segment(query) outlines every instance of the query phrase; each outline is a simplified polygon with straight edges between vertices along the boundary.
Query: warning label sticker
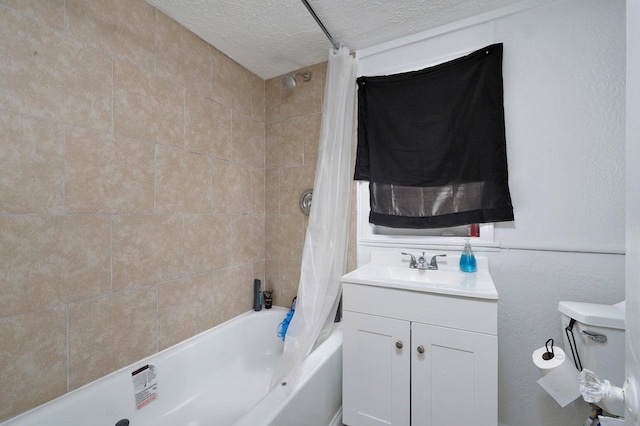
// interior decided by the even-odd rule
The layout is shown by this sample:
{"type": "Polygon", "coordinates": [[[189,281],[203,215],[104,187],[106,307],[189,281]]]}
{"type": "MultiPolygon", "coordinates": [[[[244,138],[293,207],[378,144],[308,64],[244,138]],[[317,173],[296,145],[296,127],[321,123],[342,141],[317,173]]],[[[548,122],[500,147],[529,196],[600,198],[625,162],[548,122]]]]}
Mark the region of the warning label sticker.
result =
{"type": "Polygon", "coordinates": [[[136,370],[131,373],[133,382],[136,408],[140,409],[157,399],[158,395],[158,388],[156,367],[152,365],[145,365],[145,366],[136,370]]]}

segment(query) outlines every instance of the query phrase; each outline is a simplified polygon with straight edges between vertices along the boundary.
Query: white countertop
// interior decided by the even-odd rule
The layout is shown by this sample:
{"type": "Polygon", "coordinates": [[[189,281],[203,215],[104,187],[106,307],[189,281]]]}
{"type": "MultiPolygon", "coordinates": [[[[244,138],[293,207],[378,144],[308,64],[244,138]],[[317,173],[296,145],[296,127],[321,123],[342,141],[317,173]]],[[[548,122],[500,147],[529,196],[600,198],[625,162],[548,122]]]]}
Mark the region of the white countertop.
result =
{"type": "MultiPolygon", "coordinates": [[[[365,265],[343,276],[341,282],[391,288],[471,298],[498,300],[498,294],[488,269],[488,262],[486,258],[477,257],[478,271],[470,273],[460,271],[458,267],[459,256],[449,255],[441,261],[439,260],[440,268],[436,270],[422,270],[409,268],[409,257],[402,256],[399,251],[398,254],[372,255],[372,262],[365,265]]],[[[430,255],[426,254],[425,258],[430,259],[430,255]]]]}

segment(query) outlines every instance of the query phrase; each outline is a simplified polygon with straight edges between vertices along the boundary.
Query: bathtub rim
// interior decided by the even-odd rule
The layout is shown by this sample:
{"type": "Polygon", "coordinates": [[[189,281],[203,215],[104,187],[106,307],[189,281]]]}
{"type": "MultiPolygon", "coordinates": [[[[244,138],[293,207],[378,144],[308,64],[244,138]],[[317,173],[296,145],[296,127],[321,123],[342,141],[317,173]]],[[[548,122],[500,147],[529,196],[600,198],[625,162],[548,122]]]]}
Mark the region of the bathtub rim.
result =
{"type": "MultiPolygon", "coordinates": [[[[90,386],[94,386],[100,383],[115,379],[116,376],[124,372],[133,371],[146,364],[154,364],[156,358],[163,356],[170,356],[174,353],[184,350],[206,338],[217,329],[221,328],[230,323],[240,321],[243,317],[260,315],[263,311],[256,311],[251,309],[227,320],[219,324],[213,326],[162,350],[120,368],[68,392],[65,393],[53,399],[14,416],[5,419],[0,422],[0,426],[19,426],[22,418],[27,417],[40,410],[45,410],[51,406],[59,403],[64,399],[73,398],[73,395],[80,393],[90,386]]],[[[281,306],[274,305],[269,311],[274,312],[278,311],[283,313],[283,319],[289,309],[281,306]]]]}
{"type": "MultiPolygon", "coordinates": [[[[333,323],[331,332],[324,341],[313,350],[303,361],[301,368],[300,380],[291,391],[281,386],[277,385],[273,388],[262,398],[244,415],[233,424],[233,426],[253,426],[258,417],[265,422],[259,424],[270,424],[280,414],[282,410],[276,411],[272,410],[275,404],[270,403],[272,399],[276,399],[277,406],[281,408],[285,407],[288,402],[301,392],[303,391],[304,387],[329,360],[328,354],[334,355],[338,351],[342,350],[343,335],[342,322],[333,323]]],[[[335,413],[331,413],[333,417],[328,425],[342,425],[342,405],[341,403],[335,413]]],[[[340,377],[339,385],[342,387],[342,378],[340,377]]],[[[340,366],[342,362],[340,358],[340,366]]]]}

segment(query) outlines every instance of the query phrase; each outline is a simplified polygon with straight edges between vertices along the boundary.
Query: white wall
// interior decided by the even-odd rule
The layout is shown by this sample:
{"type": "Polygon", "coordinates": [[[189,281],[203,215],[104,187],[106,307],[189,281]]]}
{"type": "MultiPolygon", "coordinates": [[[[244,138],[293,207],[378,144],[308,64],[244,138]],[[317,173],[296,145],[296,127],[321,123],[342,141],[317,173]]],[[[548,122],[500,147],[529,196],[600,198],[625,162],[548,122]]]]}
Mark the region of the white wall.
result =
{"type": "MultiPolygon", "coordinates": [[[[637,184],[640,180],[640,123],[637,119],[640,115],[640,81],[638,77],[640,73],[640,28],[638,24],[640,20],[640,1],[634,0],[627,0],[627,87],[626,158],[627,178],[626,221],[626,272],[627,324],[637,325],[630,329],[627,335],[626,368],[626,376],[634,375],[636,380],[640,380],[640,192],[637,184]],[[630,25],[635,22],[635,26],[630,25]]],[[[628,418],[626,425],[639,425],[640,421],[631,422],[628,418]]]]}
{"type": "Polygon", "coordinates": [[[530,246],[607,249],[622,251],[624,247],[624,211],[625,29],[624,0],[607,1],[564,1],[496,21],[496,39],[505,41],[504,82],[512,197],[517,215],[515,224],[496,226],[496,237],[504,245],[514,244],[530,246]]]}
{"type": "Polygon", "coordinates": [[[502,249],[486,253],[499,295],[499,417],[501,425],[509,426],[582,424],[590,410],[583,401],[561,409],[535,382],[540,376],[531,361],[531,352],[551,337],[560,343],[562,339],[557,303],[561,300],[572,300],[611,303],[624,299],[624,198],[625,53],[625,0],[566,0],[551,2],[531,2],[503,11],[508,13],[486,15],[359,52],[359,75],[379,75],[421,68],[441,62],[496,42],[504,43],[504,79],[508,161],[515,222],[495,225],[495,238],[502,249]]]}

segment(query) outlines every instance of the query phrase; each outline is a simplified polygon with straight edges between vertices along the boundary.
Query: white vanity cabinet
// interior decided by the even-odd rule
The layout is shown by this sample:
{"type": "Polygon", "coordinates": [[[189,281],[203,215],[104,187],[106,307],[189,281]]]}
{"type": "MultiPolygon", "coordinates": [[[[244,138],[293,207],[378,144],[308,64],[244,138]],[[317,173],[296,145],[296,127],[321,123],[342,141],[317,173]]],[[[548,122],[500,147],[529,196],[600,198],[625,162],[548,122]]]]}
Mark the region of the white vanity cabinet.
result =
{"type": "MultiPolygon", "coordinates": [[[[350,426],[387,425],[400,426],[497,426],[497,294],[487,270],[463,276],[466,294],[453,292],[437,293],[431,286],[385,276],[388,269],[362,269],[343,276],[343,424],[350,426]],[[490,281],[490,288],[477,285],[480,279],[490,281]],[[480,290],[479,297],[469,297],[469,290],[480,290]]],[[[434,276],[440,271],[425,271],[434,276]]],[[[449,288],[459,285],[454,283],[449,288]]]]}

